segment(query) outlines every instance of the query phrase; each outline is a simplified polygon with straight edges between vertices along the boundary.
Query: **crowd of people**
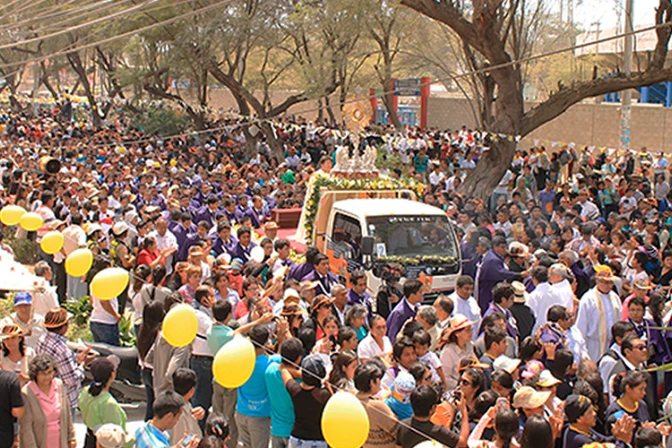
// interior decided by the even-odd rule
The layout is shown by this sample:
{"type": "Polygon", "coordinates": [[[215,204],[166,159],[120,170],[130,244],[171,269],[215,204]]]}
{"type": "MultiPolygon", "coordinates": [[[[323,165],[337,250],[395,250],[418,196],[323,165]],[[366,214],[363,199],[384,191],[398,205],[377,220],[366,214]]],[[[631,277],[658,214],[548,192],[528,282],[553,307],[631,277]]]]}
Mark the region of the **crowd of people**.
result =
{"type": "MultiPolygon", "coordinates": [[[[642,448],[662,446],[670,431],[664,404],[672,382],[664,366],[672,362],[669,291],[672,274],[670,179],[666,158],[646,151],[618,156],[566,147],[550,151],[542,147],[520,150],[488,201],[463,196],[458,187],[487,149],[488,140],[473,130],[378,130],[384,159],[400,160],[399,166],[387,166],[385,176],[409,176],[427,184],[420,200],[441,208],[453,224],[460,245],[462,266],[453,291],[442,293],[429,304],[427,284],[406,274],[403,264],[390,263],[385,287],[372,292],[365,271],[332,274],[329,258],[311,246],[299,257],[271,219],[273,209],[302,207],[311,173],[329,173],[341,134],[302,120],[275,123],[283,152],[274,151],[262,137],[252,152],[237,118],[217,121],[210,132],[162,139],[132,128],[124,115],[96,130],[48,112],[32,117],[5,111],[2,115],[1,205],[16,204],[42,215],[44,226],[32,234],[13,227],[2,229],[7,239],[39,241],[49,230],[63,233],[63,250],[51,256],[39,250],[34,272],[45,281],[40,289],[13,294],[13,310],[1,321],[0,447],[74,448],[76,443],[73,421],[78,411],[87,428],[85,447],[164,447],[327,448],[320,422],[326,402],[338,389],[353,393],[365,407],[371,427],[365,447],[411,448],[427,439],[449,447],[575,448],[593,443],[642,448]],[[62,304],[88,297],[92,308],[89,324],[93,341],[120,346],[120,321],[130,314],[146,401],[145,423],[133,435],[127,432],[127,416],[112,392],[120,359],[73,351],[67,343],[72,318],[62,304]],[[228,389],[213,380],[213,357],[221,348],[242,335],[255,345],[256,361],[251,377],[240,388],[228,389]],[[178,304],[192,305],[198,318],[198,333],[192,344],[176,349],[161,333],[165,313],[178,304]],[[94,274],[114,265],[133,273],[129,289],[113,300],[98,300],[89,289],[94,274]],[[83,278],[67,275],[63,260],[84,246],[95,254],[92,269],[83,278]],[[57,172],[44,172],[43,156],[60,161],[57,172]]],[[[0,241],[2,251],[11,252],[10,244],[0,241]]]]}

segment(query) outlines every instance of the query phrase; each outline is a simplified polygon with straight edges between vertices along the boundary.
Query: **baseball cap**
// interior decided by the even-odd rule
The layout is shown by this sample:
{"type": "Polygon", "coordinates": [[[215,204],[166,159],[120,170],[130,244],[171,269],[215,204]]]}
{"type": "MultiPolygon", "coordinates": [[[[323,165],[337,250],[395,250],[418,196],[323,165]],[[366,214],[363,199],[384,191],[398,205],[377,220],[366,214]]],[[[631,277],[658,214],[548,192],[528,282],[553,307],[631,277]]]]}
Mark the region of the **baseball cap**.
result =
{"type": "Polygon", "coordinates": [[[14,299],[14,305],[31,305],[33,301],[32,295],[30,293],[26,292],[19,292],[15,294],[14,299]]]}
{"type": "Polygon", "coordinates": [[[91,374],[93,378],[94,382],[107,382],[112,374],[118,367],[120,363],[120,359],[114,355],[110,355],[106,357],[101,357],[96,359],[91,363],[90,370],[91,374]]]}
{"type": "Polygon", "coordinates": [[[230,268],[233,270],[242,270],[242,269],[244,265],[243,260],[242,260],[239,258],[234,258],[231,262],[230,264],[230,268]]]}
{"type": "Polygon", "coordinates": [[[317,355],[311,355],[303,359],[301,364],[302,374],[302,378],[305,383],[310,386],[319,386],[322,380],[326,375],[326,370],[323,360],[317,355]]]}
{"type": "Polygon", "coordinates": [[[99,426],[96,428],[95,433],[97,443],[104,448],[122,448],[126,443],[126,434],[120,426],[115,424],[108,423],[99,426]]]}
{"type": "Polygon", "coordinates": [[[552,387],[561,383],[561,381],[554,377],[549,370],[543,370],[540,374],[539,380],[537,382],[537,386],[545,388],[552,387]]]}
{"type": "Polygon", "coordinates": [[[513,374],[520,364],[521,360],[519,359],[511,358],[505,355],[501,355],[496,359],[494,360],[493,364],[493,368],[495,371],[499,370],[503,370],[509,373],[509,374],[513,374]]]}
{"type": "Polygon", "coordinates": [[[395,398],[402,403],[406,403],[410,402],[410,397],[412,392],[415,388],[416,384],[415,378],[411,374],[407,372],[400,372],[395,379],[392,386],[392,393],[395,398]]]}

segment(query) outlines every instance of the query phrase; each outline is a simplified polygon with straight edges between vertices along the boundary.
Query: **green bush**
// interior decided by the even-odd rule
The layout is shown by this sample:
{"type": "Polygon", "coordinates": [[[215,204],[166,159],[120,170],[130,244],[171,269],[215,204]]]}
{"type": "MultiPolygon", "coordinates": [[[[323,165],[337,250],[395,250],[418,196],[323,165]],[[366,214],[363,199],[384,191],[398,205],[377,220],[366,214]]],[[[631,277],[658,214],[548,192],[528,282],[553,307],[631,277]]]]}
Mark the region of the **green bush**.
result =
{"type": "Polygon", "coordinates": [[[4,241],[14,250],[15,260],[19,263],[29,265],[34,265],[37,261],[37,252],[38,246],[36,242],[27,238],[16,238],[16,227],[8,226],[3,228],[4,241]]]}

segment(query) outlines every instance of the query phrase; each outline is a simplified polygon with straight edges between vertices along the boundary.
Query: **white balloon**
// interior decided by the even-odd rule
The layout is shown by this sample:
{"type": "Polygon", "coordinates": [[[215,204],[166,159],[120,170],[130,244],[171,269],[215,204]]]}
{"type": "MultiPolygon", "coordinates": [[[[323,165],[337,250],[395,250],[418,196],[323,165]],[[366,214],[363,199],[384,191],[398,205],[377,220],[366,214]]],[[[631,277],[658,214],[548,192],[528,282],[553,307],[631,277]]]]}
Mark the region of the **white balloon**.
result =
{"type": "Polygon", "coordinates": [[[250,255],[251,259],[259,263],[261,263],[263,260],[265,256],[264,250],[261,246],[257,246],[251,249],[250,255]]]}

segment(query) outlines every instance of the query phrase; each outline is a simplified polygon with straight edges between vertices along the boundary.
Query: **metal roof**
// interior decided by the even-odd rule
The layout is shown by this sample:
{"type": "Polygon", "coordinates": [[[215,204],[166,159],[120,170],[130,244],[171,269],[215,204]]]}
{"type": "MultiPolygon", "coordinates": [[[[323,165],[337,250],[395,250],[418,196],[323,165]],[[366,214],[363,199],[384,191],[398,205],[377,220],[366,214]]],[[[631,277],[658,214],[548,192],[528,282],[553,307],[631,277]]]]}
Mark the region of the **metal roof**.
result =
{"type": "Polygon", "coordinates": [[[333,206],[334,210],[341,211],[357,216],[417,215],[446,215],[442,210],[433,206],[423,203],[406,199],[349,199],[336,202],[333,206]]]}

